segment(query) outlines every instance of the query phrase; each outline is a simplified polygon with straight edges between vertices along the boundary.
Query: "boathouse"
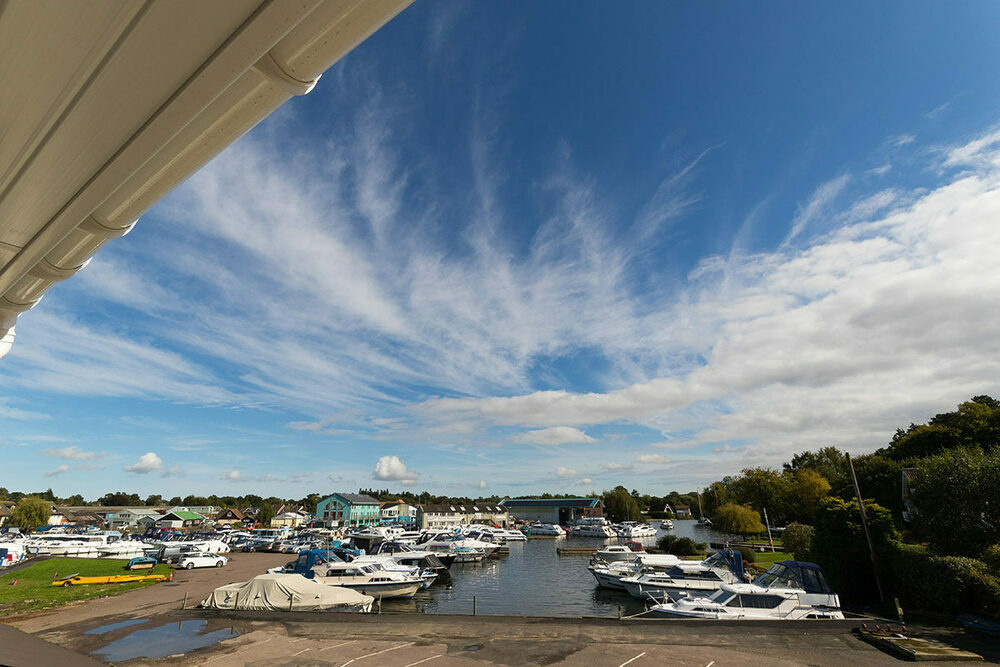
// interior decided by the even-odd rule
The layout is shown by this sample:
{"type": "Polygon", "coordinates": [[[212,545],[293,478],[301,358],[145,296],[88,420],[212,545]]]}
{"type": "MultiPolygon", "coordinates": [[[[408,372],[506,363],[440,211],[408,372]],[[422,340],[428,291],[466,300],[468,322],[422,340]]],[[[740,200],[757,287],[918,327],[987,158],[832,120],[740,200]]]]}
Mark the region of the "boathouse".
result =
{"type": "Polygon", "coordinates": [[[563,525],[568,524],[581,517],[601,517],[603,512],[603,504],[600,498],[550,498],[506,499],[500,503],[509,513],[511,517],[523,521],[535,521],[563,525]]]}

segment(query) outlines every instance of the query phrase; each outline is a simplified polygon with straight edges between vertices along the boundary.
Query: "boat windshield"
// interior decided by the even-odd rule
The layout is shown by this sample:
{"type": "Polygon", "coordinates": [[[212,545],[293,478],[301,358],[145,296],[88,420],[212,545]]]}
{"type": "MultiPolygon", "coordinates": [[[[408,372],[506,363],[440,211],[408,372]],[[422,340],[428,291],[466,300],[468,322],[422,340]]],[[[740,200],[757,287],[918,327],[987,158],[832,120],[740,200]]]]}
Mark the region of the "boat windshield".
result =
{"type": "Polygon", "coordinates": [[[712,602],[724,605],[732,599],[737,594],[721,589],[719,589],[712,594],[708,599],[712,602]]]}
{"type": "Polygon", "coordinates": [[[722,567],[726,567],[727,563],[724,556],[722,552],[716,552],[703,561],[703,565],[710,567],[714,567],[718,566],[722,567]]]}
{"type": "Polygon", "coordinates": [[[809,593],[819,593],[830,594],[832,591],[822,572],[817,566],[810,564],[797,563],[798,567],[793,566],[797,564],[789,561],[790,565],[779,563],[774,564],[768,571],[758,577],[753,583],[764,588],[780,588],[804,590],[809,593]]]}

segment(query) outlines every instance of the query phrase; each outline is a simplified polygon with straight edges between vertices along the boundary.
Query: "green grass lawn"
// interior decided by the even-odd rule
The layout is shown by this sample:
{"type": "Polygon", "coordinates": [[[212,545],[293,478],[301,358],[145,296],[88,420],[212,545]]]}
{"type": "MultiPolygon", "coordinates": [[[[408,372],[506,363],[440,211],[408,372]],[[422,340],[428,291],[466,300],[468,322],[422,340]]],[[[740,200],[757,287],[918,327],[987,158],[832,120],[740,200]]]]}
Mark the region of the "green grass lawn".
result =
{"type": "Polygon", "coordinates": [[[778,551],[776,552],[762,552],[756,554],[755,565],[764,570],[770,567],[770,565],[776,562],[787,560],[794,560],[794,554],[778,551]]]}
{"type": "MultiPolygon", "coordinates": [[[[118,594],[153,584],[157,582],[139,582],[120,584],[95,584],[55,587],[51,585],[54,573],[61,577],[77,574],[84,576],[105,576],[131,573],[124,569],[127,560],[61,558],[42,561],[23,569],[3,574],[0,578],[0,617],[57,606],[73,601],[118,594]],[[11,585],[12,580],[17,580],[16,585],[11,585]]],[[[169,574],[170,568],[163,564],[158,564],[151,570],[137,570],[131,574],[169,574]]]]}

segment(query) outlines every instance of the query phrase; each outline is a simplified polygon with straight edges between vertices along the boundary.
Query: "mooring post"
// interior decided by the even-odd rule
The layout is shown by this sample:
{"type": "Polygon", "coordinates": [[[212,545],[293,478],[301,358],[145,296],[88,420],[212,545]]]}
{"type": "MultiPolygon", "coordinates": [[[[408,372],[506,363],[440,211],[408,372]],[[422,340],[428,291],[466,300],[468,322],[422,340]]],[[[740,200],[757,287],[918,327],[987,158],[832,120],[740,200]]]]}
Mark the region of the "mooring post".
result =
{"type": "Polygon", "coordinates": [[[623,613],[622,615],[622,609],[621,605],[618,605],[618,620],[622,620],[623,613]]]}
{"type": "Polygon", "coordinates": [[[477,596],[473,595],[473,616],[477,616],[477,596]]]}
{"type": "Polygon", "coordinates": [[[186,609],[186,604],[188,596],[188,592],[186,591],[185,591],[183,600],[182,601],[182,605],[181,609],[183,610],[186,609]]]}

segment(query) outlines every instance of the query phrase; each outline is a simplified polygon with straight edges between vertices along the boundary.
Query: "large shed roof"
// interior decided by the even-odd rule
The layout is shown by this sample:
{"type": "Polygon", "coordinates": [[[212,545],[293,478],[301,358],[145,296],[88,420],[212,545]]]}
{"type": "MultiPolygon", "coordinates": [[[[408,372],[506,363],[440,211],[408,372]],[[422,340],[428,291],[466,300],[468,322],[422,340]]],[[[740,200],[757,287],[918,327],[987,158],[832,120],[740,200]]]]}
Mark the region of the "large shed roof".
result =
{"type": "Polygon", "coordinates": [[[546,499],[535,498],[531,499],[505,499],[500,503],[508,509],[551,508],[570,508],[575,509],[601,507],[602,503],[600,498],[558,498],[546,499]]]}

